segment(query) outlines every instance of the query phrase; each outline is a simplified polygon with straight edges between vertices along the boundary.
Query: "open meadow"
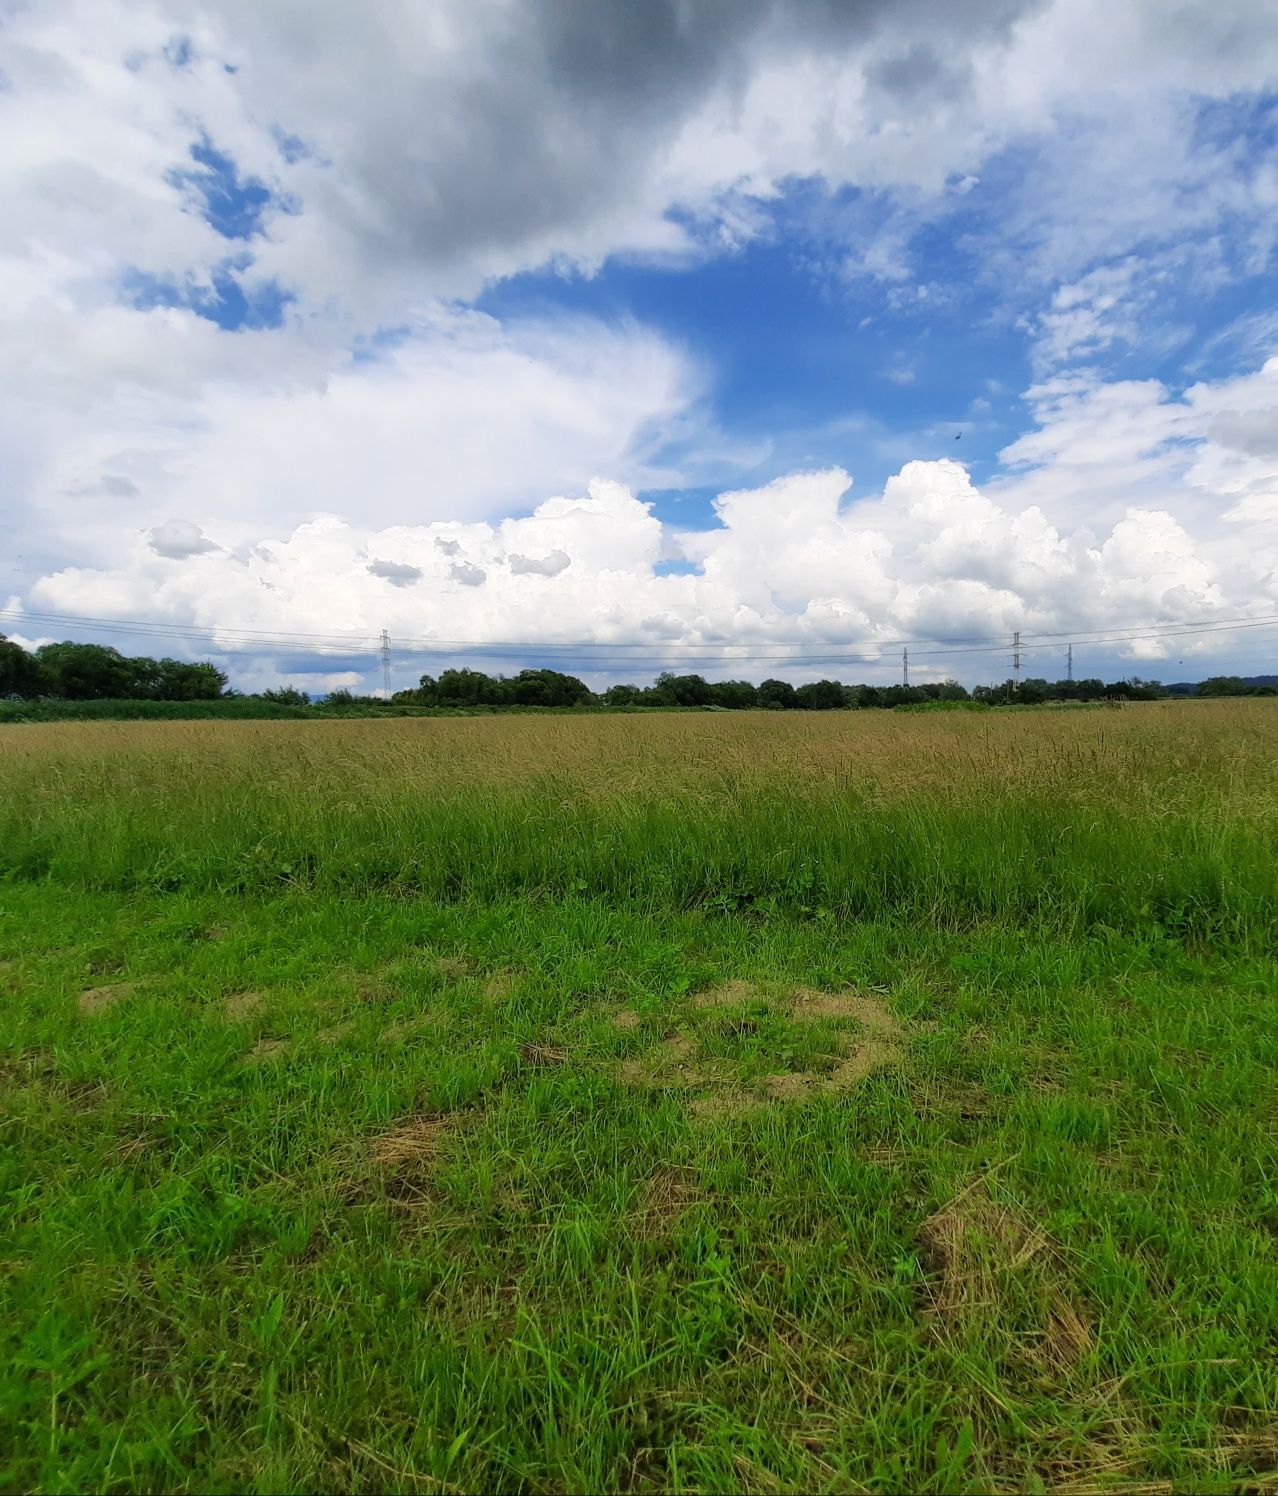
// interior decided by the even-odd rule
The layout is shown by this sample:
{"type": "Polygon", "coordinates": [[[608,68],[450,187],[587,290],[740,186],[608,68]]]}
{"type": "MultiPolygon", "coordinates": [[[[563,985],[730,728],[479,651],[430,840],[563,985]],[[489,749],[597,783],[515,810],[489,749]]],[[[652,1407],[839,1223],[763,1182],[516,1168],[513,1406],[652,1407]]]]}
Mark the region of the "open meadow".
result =
{"type": "Polygon", "coordinates": [[[73,723],[0,727],[0,1339],[0,1486],[9,1491],[296,1491],[1278,1491],[1278,702],[1238,700],[1050,710],[511,716],[391,721],[73,723]]]}

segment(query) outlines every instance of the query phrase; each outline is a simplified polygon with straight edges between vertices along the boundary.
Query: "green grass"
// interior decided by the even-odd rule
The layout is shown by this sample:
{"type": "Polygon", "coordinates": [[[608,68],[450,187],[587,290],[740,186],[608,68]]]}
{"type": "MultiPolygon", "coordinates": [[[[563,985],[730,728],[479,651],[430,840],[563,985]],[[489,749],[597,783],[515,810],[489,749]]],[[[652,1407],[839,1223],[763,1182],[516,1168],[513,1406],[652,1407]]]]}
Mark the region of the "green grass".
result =
{"type": "Polygon", "coordinates": [[[1165,733],[1160,714],[1061,724],[1051,745],[1002,717],[992,744],[982,714],[919,715],[871,743],[820,727],[603,726],[424,724],[447,736],[399,739],[287,726],[288,740],[39,736],[0,764],[0,989],[4,1146],[0,1154],[0,1488],[30,1490],[1238,1491],[1278,1489],[1278,1035],[1272,943],[1272,738],[1278,714],[1250,704],[1206,717],[1201,743],[1165,733]],[[1096,782],[1072,799],[1073,762],[1092,750],[1096,782]],[[983,773],[980,746],[998,750],[998,786],[983,773]],[[847,1056],[869,1056],[854,1080],[837,1080],[847,1056]]]}

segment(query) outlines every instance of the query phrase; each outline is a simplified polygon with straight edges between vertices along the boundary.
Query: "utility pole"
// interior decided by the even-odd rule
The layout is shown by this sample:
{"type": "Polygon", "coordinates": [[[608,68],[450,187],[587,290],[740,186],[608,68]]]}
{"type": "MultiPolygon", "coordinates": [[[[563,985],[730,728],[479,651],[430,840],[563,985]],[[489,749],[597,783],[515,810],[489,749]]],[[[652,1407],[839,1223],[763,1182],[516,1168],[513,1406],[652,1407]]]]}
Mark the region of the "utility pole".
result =
{"type": "Polygon", "coordinates": [[[1020,682],[1021,656],[1021,631],[1015,631],[1013,635],[1013,654],[1012,658],[1013,672],[1013,692],[1018,691],[1020,682]]]}
{"type": "Polygon", "coordinates": [[[387,629],[383,628],[380,637],[381,653],[383,676],[383,689],[384,699],[389,700],[391,695],[390,686],[390,642],[387,629]]]}
{"type": "Polygon", "coordinates": [[[1073,682],[1073,665],[1072,642],[1068,645],[1067,652],[1067,680],[1073,682]]]}
{"type": "Polygon", "coordinates": [[[908,646],[903,649],[903,686],[909,687],[909,671],[908,646]]]}

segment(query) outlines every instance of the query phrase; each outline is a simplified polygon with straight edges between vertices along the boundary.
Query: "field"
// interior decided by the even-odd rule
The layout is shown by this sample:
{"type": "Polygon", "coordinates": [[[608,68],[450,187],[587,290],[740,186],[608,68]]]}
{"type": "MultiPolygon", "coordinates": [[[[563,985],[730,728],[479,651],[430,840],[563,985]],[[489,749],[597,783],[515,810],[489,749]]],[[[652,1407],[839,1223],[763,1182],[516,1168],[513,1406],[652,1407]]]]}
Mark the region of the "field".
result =
{"type": "Polygon", "coordinates": [[[43,1491],[367,1491],[1278,1491],[1278,703],[1200,701],[1086,710],[12,725],[0,729],[0,1186],[0,1488],[43,1491]]]}

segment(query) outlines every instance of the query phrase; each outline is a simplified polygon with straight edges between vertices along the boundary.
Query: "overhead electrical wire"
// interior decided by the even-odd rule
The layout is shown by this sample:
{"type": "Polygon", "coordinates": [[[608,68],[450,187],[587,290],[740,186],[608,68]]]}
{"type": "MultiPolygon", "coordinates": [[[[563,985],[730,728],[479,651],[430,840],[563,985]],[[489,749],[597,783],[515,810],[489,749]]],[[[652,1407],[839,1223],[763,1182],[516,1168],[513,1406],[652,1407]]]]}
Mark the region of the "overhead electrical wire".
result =
{"type": "MultiPolygon", "coordinates": [[[[716,667],[772,661],[791,664],[889,664],[889,651],[908,647],[914,661],[964,655],[996,655],[1008,652],[1008,634],[942,638],[936,636],[867,641],[850,644],[807,642],[788,647],[773,639],[771,649],[753,649],[742,643],[707,644],[604,641],[510,641],[465,639],[439,636],[396,638],[390,646],[391,655],[423,658],[445,653],[459,658],[571,660],[590,670],[643,667],[647,664],[716,667]]],[[[382,641],[371,634],[246,629],[233,626],[192,625],[0,608],[0,620],[162,639],[199,640],[222,654],[258,650],[305,652],[333,657],[365,657],[378,653],[382,641]]],[[[1057,651],[1067,642],[1095,647],[1228,634],[1278,628],[1278,614],[1229,618],[1021,634],[1021,651],[1057,651]]]]}
{"type": "MultiPolygon", "coordinates": [[[[215,635],[283,645],[293,642],[361,648],[378,646],[374,632],[339,631],[313,632],[246,628],[230,625],[201,625],[14,609],[0,609],[0,618],[82,627],[90,625],[110,630],[180,636],[215,635]]],[[[633,648],[648,653],[687,650],[703,653],[715,648],[740,649],[740,644],[631,642],[598,640],[525,640],[479,639],[443,635],[399,636],[399,646],[532,649],[572,649],[595,648],[611,652],[633,648]]],[[[1113,625],[1057,631],[1021,631],[1025,648],[1034,641],[1060,639],[1086,643],[1090,636],[1102,634],[1112,639],[1133,633],[1143,638],[1167,631],[1204,630],[1278,622],[1278,613],[1224,618],[1168,621],[1134,625],[1113,625]]],[[[951,637],[931,636],[874,640],[841,646],[831,643],[824,648],[890,648],[932,643],[958,647],[988,644],[1004,647],[1009,631],[951,637]]]]}

